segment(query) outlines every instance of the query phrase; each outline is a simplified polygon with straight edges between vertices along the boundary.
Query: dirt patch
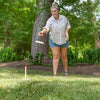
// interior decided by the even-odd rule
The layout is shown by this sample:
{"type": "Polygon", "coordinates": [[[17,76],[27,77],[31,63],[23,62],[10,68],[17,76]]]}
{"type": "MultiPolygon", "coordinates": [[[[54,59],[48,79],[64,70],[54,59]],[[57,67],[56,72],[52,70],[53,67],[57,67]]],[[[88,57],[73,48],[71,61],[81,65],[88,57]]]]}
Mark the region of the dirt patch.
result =
{"type": "MultiPolygon", "coordinates": [[[[100,76],[100,65],[96,65],[82,64],[75,64],[74,67],[69,67],[68,70],[69,74],[78,74],[87,75],[96,76],[100,76]]],[[[24,69],[26,64],[27,66],[29,63],[29,61],[27,60],[22,60],[24,61],[19,61],[4,63],[0,63],[0,67],[6,67],[11,68],[24,69]]],[[[31,70],[35,70],[48,71],[52,71],[52,67],[46,66],[32,65],[33,66],[28,66],[28,69],[31,70]]],[[[62,64],[59,64],[58,71],[58,73],[60,73],[64,72],[64,69],[62,64]]]]}

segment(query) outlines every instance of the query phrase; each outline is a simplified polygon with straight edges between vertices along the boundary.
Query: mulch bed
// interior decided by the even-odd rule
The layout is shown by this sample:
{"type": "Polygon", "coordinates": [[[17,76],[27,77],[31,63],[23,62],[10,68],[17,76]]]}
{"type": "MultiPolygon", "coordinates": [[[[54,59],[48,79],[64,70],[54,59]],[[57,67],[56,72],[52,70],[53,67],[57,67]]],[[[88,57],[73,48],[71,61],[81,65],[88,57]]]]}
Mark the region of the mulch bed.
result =
{"type": "MultiPolygon", "coordinates": [[[[82,64],[84,63],[81,64],[77,63],[79,64],[75,64],[73,67],[69,67],[68,70],[69,74],[79,74],[83,75],[96,76],[100,76],[100,65],[94,65],[84,64],[86,63],[82,64]]],[[[26,64],[27,66],[29,63],[29,61],[27,60],[22,60],[24,61],[19,61],[4,63],[0,63],[0,67],[6,67],[11,68],[24,69],[26,64]]],[[[52,67],[46,66],[32,65],[33,66],[28,66],[28,70],[36,70],[47,71],[51,71],[52,73],[52,67]]],[[[59,64],[58,69],[58,73],[60,73],[64,72],[64,69],[62,64],[59,64]]]]}

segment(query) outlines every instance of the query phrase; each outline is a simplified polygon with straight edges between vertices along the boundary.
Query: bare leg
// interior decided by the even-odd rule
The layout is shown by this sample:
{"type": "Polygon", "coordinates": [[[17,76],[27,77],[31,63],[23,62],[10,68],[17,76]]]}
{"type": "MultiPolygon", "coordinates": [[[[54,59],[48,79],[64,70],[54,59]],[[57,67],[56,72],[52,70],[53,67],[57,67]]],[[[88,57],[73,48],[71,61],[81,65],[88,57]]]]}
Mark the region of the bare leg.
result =
{"type": "MultiPolygon", "coordinates": [[[[61,55],[62,61],[64,66],[65,72],[68,72],[68,66],[67,53],[67,48],[61,48],[61,55]]],[[[68,73],[65,73],[66,76],[68,73]]]]}
{"type": "Polygon", "coordinates": [[[59,62],[60,48],[61,47],[55,47],[51,48],[53,55],[53,74],[56,75],[57,73],[58,66],[59,62]]]}

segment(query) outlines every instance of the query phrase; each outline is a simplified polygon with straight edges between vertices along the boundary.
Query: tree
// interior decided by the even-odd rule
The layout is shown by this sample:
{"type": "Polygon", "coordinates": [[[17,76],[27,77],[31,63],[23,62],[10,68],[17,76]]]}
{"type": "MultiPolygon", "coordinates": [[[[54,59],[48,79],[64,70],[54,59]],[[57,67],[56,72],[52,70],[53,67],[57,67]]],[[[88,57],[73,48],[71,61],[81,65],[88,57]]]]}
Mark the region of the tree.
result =
{"type": "Polygon", "coordinates": [[[31,41],[33,26],[38,13],[38,8],[36,2],[36,0],[0,0],[0,46],[5,47],[5,48],[9,46],[10,47],[14,48],[14,51],[19,55],[23,55],[21,56],[27,57],[30,52],[31,48],[31,41]]]}
{"type": "Polygon", "coordinates": [[[98,8],[99,2],[99,0],[95,0],[93,4],[91,0],[87,0],[88,4],[89,12],[93,15],[90,17],[94,25],[93,31],[95,35],[95,39],[94,37],[95,41],[94,47],[95,49],[100,48],[100,34],[98,24],[99,20],[97,23],[96,18],[94,14],[96,8],[98,8]]]}
{"type": "MultiPolygon", "coordinates": [[[[97,9],[99,4],[99,0],[94,0],[96,2],[92,2],[93,0],[89,0],[81,2],[80,1],[82,0],[75,0],[77,1],[71,0],[72,1],[67,1],[67,3],[65,3],[66,1],[64,0],[60,0],[64,2],[62,4],[61,2],[62,11],[60,12],[64,14],[62,15],[65,15],[69,20],[71,24],[71,29],[69,33],[71,47],[72,45],[75,49],[75,50],[82,48],[82,49],[86,48],[84,49],[89,48],[93,48],[94,50],[94,45],[95,43],[95,48],[97,48],[97,44],[99,48],[100,47],[99,44],[100,46],[99,35],[100,33],[99,28],[99,23],[96,20],[95,18],[94,11],[95,13],[95,9],[97,9]],[[65,9],[64,7],[65,5],[65,9]],[[98,23],[98,24],[98,27],[97,24],[98,23]]],[[[99,9],[100,11],[100,8],[99,9]]]]}
{"type": "Polygon", "coordinates": [[[38,32],[42,30],[43,26],[45,26],[47,20],[50,16],[50,10],[51,4],[52,4],[54,0],[39,0],[41,1],[38,0],[39,12],[39,13],[36,20],[35,21],[34,28],[33,29],[32,42],[31,49],[31,53],[33,57],[34,60],[34,58],[36,53],[44,53],[44,56],[47,57],[48,55],[49,48],[48,41],[48,34],[46,34],[42,37],[40,37],[38,36],[38,32]],[[44,45],[35,43],[36,40],[39,40],[44,42],[44,45]]]}

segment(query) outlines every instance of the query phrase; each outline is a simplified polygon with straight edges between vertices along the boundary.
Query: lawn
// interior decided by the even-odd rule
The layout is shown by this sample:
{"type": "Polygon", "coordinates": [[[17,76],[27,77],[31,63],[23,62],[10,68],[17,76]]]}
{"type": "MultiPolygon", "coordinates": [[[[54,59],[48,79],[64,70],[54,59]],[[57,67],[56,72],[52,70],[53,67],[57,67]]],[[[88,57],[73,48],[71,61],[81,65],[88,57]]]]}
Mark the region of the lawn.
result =
{"type": "Polygon", "coordinates": [[[71,74],[67,77],[64,76],[63,73],[59,73],[57,77],[52,77],[52,72],[37,71],[29,70],[28,71],[27,80],[24,79],[24,70],[22,69],[6,68],[0,68],[0,100],[100,100],[100,77],[89,76],[77,75],[71,75],[71,74]]]}

